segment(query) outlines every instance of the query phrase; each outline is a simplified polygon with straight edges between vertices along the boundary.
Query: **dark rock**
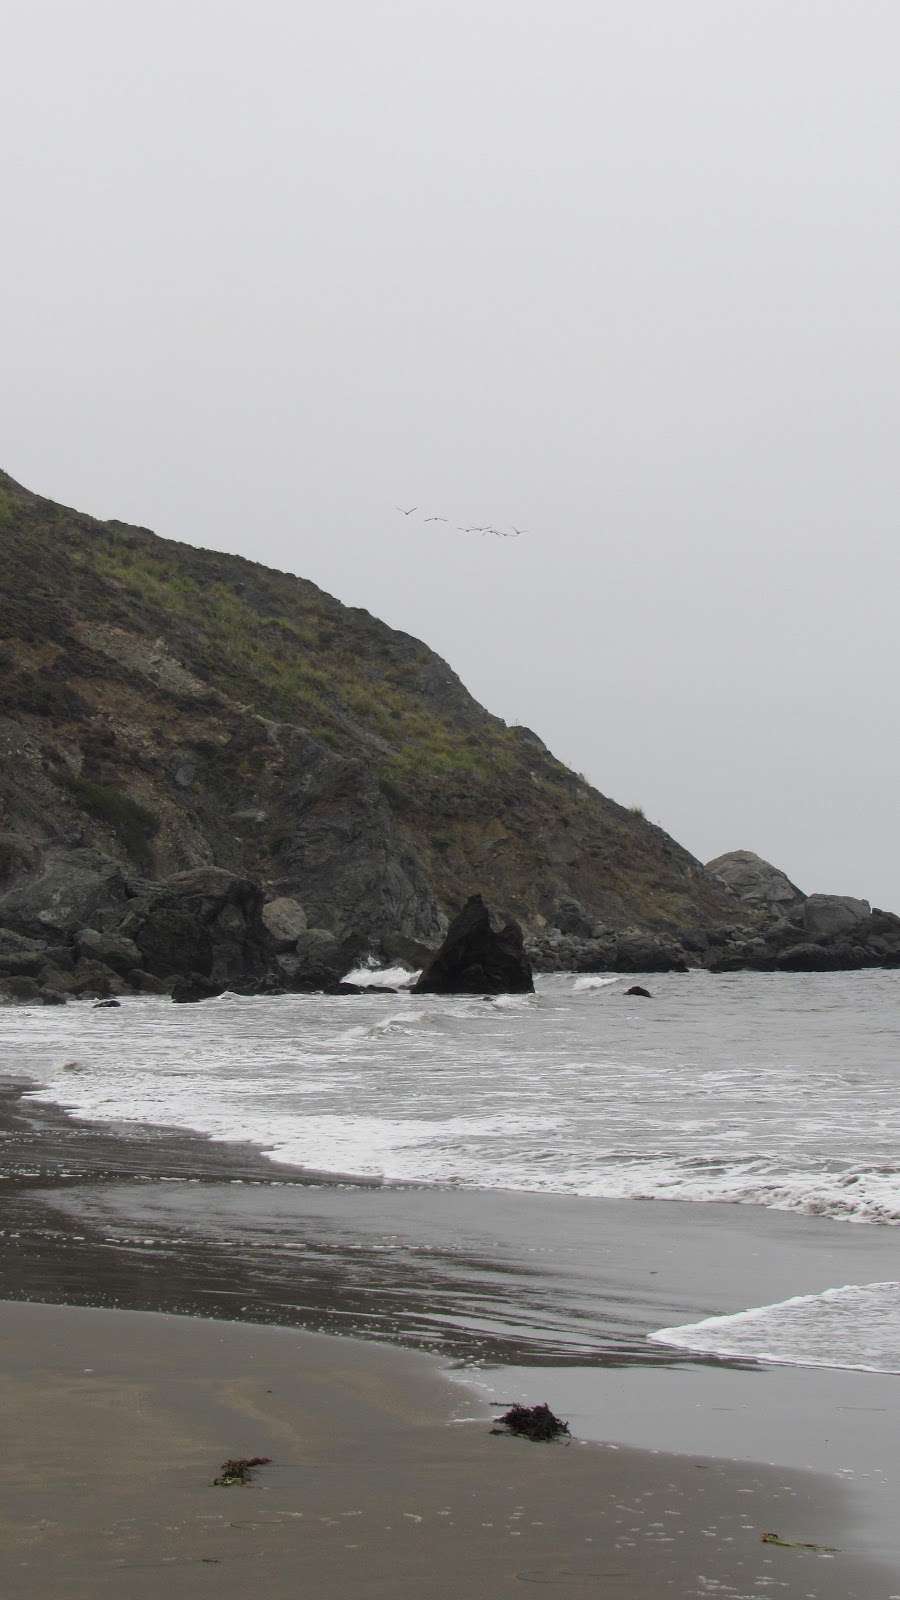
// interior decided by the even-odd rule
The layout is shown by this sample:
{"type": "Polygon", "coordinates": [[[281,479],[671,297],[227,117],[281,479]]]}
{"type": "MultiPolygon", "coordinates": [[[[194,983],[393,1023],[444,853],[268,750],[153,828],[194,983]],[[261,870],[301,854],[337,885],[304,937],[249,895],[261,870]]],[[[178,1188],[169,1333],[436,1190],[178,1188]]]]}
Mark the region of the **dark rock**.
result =
{"type": "Polygon", "coordinates": [[[261,919],[263,896],[258,884],[219,868],[207,867],[175,875],[153,886],[150,891],[132,901],[116,932],[136,945],[140,960],[131,963],[159,978],[196,973],[218,985],[220,990],[264,975],[271,963],[271,942],[261,919]]]}
{"type": "Polygon", "coordinates": [[[595,931],[595,919],[589,915],[578,900],[570,897],[560,900],[553,914],[553,923],[563,934],[584,939],[593,938],[595,931]]]}
{"type": "Polygon", "coordinates": [[[126,983],[108,967],[91,959],[80,959],[70,972],[53,972],[52,987],[73,997],[90,996],[97,998],[105,998],[126,992],[126,983]]]}
{"type": "Polygon", "coordinates": [[[443,944],[414,987],[413,993],[475,994],[532,993],[534,987],[530,964],[525,953],[522,932],[518,924],[511,920],[498,930],[492,924],[490,913],[481,896],[471,896],[451,925],[443,944]]]}
{"type": "Polygon", "coordinates": [[[170,992],[171,982],[166,979],[161,978],[140,969],[132,969],[126,975],[127,981],[131,989],[137,993],[154,994],[160,995],[170,992]]]}
{"type": "Polygon", "coordinates": [[[652,998],[651,993],[641,986],[635,985],[625,991],[626,996],[631,996],[647,998],[652,998]]]}
{"type": "Polygon", "coordinates": [[[185,976],[178,976],[172,987],[171,996],[174,1003],[195,1003],[217,997],[225,992],[225,985],[193,972],[185,976]]]}
{"type": "Polygon", "coordinates": [[[0,978],[0,993],[8,999],[24,1002],[38,1000],[41,991],[41,987],[35,978],[25,975],[11,975],[0,978]]]}
{"type": "Polygon", "coordinates": [[[45,942],[35,940],[6,929],[0,929],[0,976],[36,976],[48,962],[48,947],[45,942]]]}
{"type": "Polygon", "coordinates": [[[115,999],[97,1000],[92,1009],[118,1008],[122,1002],[115,999]]]}
{"type": "Polygon", "coordinates": [[[124,976],[140,965],[141,953],[133,940],[113,932],[104,932],[91,928],[82,928],[76,936],[75,943],[80,955],[99,962],[124,976]]]}
{"type": "Polygon", "coordinates": [[[10,888],[19,878],[36,872],[39,864],[39,854],[35,846],[22,836],[13,832],[5,831],[0,833],[0,888],[4,889],[10,888]]]}
{"type": "Polygon", "coordinates": [[[50,1006],[65,1005],[67,1002],[64,995],[55,990],[44,988],[39,992],[40,1003],[45,1006],[50,1006]]]}
{"type": "Polygon", "coordinates": [[[120,865],[97,848],[50,852],[40,875],[10,890],[0,898],[0,924],[31,937],[44,938],[53,935],[72,938],[79,928],[93,924],[98,916],[107,919],[124,907],[126,896],[125,876],[120,865]]]}
{"type": "Polygon", "coordinates": [[[836,970],[837,963],[835,952],[830,951],[820,944],[812,942],[801,942],[780,952],[776,959],[777,970],[789,972],[796,971],[821,971],[836,970]]]}
{"type": "Polygon", "coordinates": [[[328,985],[322,992],[326,995],[330,996],[345,995],[358,995],[366,992],[362,986],[351,983],[341,981],[328,985]]]}
{"type": "Polygon", "coordinates": [[[414,939],[397,934],[383,936],[378,945],[378,953],[386,965],[401,965],[412,971],[418,971],[424,968],[434,956],[434,949],[414,939]]]}
{"type": "Polygon", "coordinates": [[[688,964],[683,953],[677,946],[666,941],[638,934],[624,934],[618,938],[612,970],[629,973],[634,972],[652,973],[673,972],[687,972],[688,964]]]}
{"type": "Polygon", "coordinates": [[[342,982],[345,973],[352,969],[367,950],[366,940],[352,936],[339,941],[329,930],[313,928],[300,935],[293,951],[277,955],[276,962],[286,987],[293,992],[317,992],[329,989],[342,982]]]}

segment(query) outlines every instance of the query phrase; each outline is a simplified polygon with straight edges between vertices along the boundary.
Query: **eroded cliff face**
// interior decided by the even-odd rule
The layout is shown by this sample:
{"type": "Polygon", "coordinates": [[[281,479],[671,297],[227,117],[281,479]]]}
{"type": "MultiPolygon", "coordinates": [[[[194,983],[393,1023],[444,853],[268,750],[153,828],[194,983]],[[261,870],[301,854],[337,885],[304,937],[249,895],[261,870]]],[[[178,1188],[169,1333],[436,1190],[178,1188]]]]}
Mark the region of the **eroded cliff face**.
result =
{"type": "Polygon", "coordinates": [[[53,850],[99,849],[131,879],[154,881],[213,865],[261,885],[265,897],[299,900],[310,927],[376,938],[401,935],[433,946],[473,890],[535,938],[631,929],[661,936],[720,929],[747,918],[732,892],[662,830],[605,797],[558,761],[529,729],[508,727],[477,704],[448,665],[419,641],[333,599],[307,581],[242,559],[160,539],[145,529],[100,522],[40,498],[0,473],[0,535],[5,595],[0,612],[0,892],[32,880],[53,850]]]}

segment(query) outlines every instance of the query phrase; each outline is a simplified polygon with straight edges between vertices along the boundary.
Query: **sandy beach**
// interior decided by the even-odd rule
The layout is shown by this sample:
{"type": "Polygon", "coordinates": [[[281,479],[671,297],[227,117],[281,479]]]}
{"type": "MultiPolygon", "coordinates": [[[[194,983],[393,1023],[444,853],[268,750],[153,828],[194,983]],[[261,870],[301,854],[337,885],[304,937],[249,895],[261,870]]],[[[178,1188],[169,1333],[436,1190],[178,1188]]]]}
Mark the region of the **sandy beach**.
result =
{"type": "Polygon", "coordinates": [[[352,1340],[157,1314],[4,1303],[0,1312],[7,1447],[3,1459],[2,1567],[8,1600],[159,1596],[163,1582],[178,1596],[266,1594],[278,1600],[306,1593],[324,1597],[514,1597],[534,1586],[565,1598],[597,1592],[615,1596],[761,1595],[779,1590],[822,1600],[888,1596],[888,1575],[851,1557],[763,1543],[764,1531],[813,1542],[824,1526],[845,1537],[837,1497],[818,1478],[735,1467],[723,1462],[577,1444],[541,1446],[493,1434],[482,1411],[440,1380],[429,1359],[352,1340]],[[211,1482],[224,1458],[238,1454],[272,1456],[249,1487],[216,1488],[211,1482]]]}
{"type": "MultiPolygon", "coordinates": [[[[514,1597],[532,1585],[568,1596],[834,1596],[884,1600],[900,1591],[895,1562],[869,1559],[880,1547],[839,1478],[788,1469],[772,1434],[770,1464],[717,1458],[662,1396],[695,1382],[700,1410],[718,1411],[709,1386],[720,1381],[764,1384],[767,1375],[648,1349],[640,1329],[697,1309],[714,1220],[692,1246],[666,1225],[666,1207],[592,1209],[608,1219],[603,1306],[593,1279],[570,1283],[536,1237],[527,1197],[461,1196],[311,1185],[251,1150],[137,1125],[95,1127],[28,1100],[8,1081],[2,1124],[3,1228],[0,1241],[3,1408],[7,1420],[0,1567],[9,1597],[156,1596],[168,1567],[178,1596],[244,1593],[250,1583],[269,1595],[514,1597]],[[488,1392],[446,1377],[447,1359],[487,1374],[500,1400],[506,1374],[517,1398],[544,1400],[567,1373],[574,1442],[543,1447],[492,1434],[488,1392]],[[620,1324],[595,1372],[643,1415],[648,1449],[599,1442],[585,1403],[586,1352],[571,1330],[616,1302],[620,1324]],[[221,1461],[238,1454],[272,1457],[248,1488],[213,1488],[221,1461]],[[655,1268],[640,1257],[640,1230],[655,1241],[655,1268]],[[447,1206],[460,1247],[447,1247],[447,1206]],[[538,1256],[521,1258],[526,1235],[538,1256]]],[[[742,1215],[747,1245],[734,1273],[786,1271],[793,1218],[767,1218],[761,1236],[742,1215]]],[[[581,1254],[578,1204],[542,1207],[540,1215],[581,1254]]],[[[819,1248],[830,1257],[860,1231],[824,1227],[819,1248]]],[[[621,1401],[609,1414],[611,1438],[628,1437],[621,1401]]],[[[863,1248],[877,1257],[886,1233],[870,1229],[863,1248]]]]}

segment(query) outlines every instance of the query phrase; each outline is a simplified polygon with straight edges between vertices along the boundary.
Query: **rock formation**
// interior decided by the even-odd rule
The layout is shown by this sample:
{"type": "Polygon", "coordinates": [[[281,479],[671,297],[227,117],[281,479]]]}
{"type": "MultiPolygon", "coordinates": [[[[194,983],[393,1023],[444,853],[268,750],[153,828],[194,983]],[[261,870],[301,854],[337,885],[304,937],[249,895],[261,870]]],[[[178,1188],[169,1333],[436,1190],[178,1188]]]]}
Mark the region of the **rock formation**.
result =
{"type": "Polygon", "coordinates": [[[442,945],[414,987],[413,993],[473,994],[532,993],[534,988],[530,964],[525,954],[521,927],[510,919],[501,926],[495,925],[481,895],[471,896],[451,925],[442,945]]]}
{"type": "Polygon", "coordinates": [[[787,877],[784,873],[753,852],[746,850],[738,850],[723,854],[706,863],[706,870],[718,878],[736,897],[754,910],[770,916],[783,916],[803,903],[806,897],[787,877]]]}

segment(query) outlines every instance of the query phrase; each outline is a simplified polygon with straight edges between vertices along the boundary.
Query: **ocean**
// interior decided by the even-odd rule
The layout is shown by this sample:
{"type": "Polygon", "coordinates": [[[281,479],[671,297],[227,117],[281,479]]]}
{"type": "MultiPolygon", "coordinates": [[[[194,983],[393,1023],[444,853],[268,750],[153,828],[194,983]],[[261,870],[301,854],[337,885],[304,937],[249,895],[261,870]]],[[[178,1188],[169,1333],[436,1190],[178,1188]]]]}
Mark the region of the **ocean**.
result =
{"type": "MultiPolygon", "coordinates": [[[[900,973],[665,975],[643,980],[653,999],[628,998],[629,978],[552,975],[539,978],[535,996],[486,999],[411,995],[307,996],[249,999],[229,995],[195,1006],[173,1006],[167,998],[129,998],[118,1008],[6,1008],[0,1016],[7,1065],[42,1084],[34,1094],[90,1121],[194,1128],[222,1141],[251,1141],[274,1160],[339,1181],[358,1180],[408,1189],[528,1196],[529,1215],[568,1196],[595,1203],[599,1229],[605,1201],[663,1201],[669,1230],[732,1206],[793,1214],[795,1247],[809,1218],[810,1239],[821,1245],[823,1221],[847,1243],[900,1222],[900,973]]],[[[736,1361],[900,1372],[900,1284],[876,1262],[877,1280],[786,1283],[784,1296],[764,1304],[742,1303],[740,1280],[730,1285],[725,1314],[646,1325],[646,1348],[736,1361]]],[[[406,973],[365,970],[356,979],[402,983],[406,973]]],[[[872,1270],[872,1253],[861,1248],[854,1259],[872,1270]]]]}

